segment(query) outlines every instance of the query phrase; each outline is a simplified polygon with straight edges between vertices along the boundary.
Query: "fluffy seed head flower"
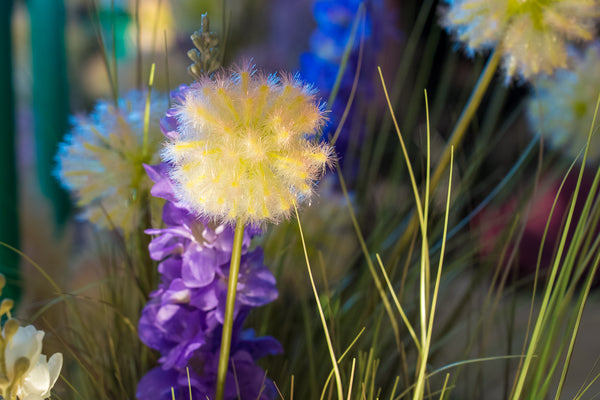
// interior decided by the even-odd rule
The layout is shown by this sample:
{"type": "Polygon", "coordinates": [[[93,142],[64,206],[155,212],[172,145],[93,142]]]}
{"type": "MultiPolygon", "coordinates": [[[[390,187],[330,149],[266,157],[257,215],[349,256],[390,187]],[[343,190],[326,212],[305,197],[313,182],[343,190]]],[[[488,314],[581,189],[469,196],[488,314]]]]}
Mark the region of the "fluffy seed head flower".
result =
{"type": "Polygon", "coordinates": [[[227,222],[241,221],[246,224],[259,224],[265,221],[275,222],[288,216],[294,204],[310,199],[314,192],[315,184],[332,160],[333,149],[329,146],[311,139],[324,122],[323,108],[317,103],[314,90],[295,76],[285,75],[280,78],[275,75],[265,75],[258,72],[249,64],[228,74],[223,73],[212,78],[206,77],[183,89],[177,96],[181,102],[166,115],[178,121],[175,130],[165,134],[169,139],[162,153],[164,159],[172,165],[170,175],[175,184],[175,194],[192,212],[217,220],[227,222]]]}
{"type": "Polygon", "coordinates": [[[550,74],[557,68],[567,67],[567,53],[566,46],[568,40],[588,41],[593,38],[596,24],[600,11],[600,2],[595,0],[446,0],[450,4],[444,14],[442,22],[449,30],[456,33],[459,40],[465,43],[471,53],[499,46],[503,54],[503,64],[508,78],[517,74],[526,80],[537,74],[550,74]]]}
{"type": "MultiPolygon", "coordinates": [[[[600,89],[600,42],[588,47],[585,52],[575,52],[574,61],[572,70],[560,70],[553,76],[549,78],[541,78],[535,81],[536,92],[537,96],[531,98],[528,103],[528,117],[531,128],[536,132],[541,132],[553,148],[563,151],[569,158],[575,158],[586,145],[600,89]]],[[[588,151],[588,160],[600,161],[600,147],[594,137],[588,151]]]]}
{"type": "Polygon", "coordinates": [[[88,116],[79,116],[72,119],[73,128],[60,146],[56,157],[57,165],[55,173],[65,188],[72,192],[77,199],[77,205],[82,207],[82,217],[102,228],[115,226],[122,229],[126,234],[138,225],[139,210],[137,204],[141,193],[150,189],[151,183],[146,174],[142,163],[157,163],[159,145],[162,138],[159,127],[159,116],[164,114],[168,107],[167,99],[157,94],[152,95],[150,106],[151,119],[148,132],[147,151],[143,151],[143,130],[147,93],[139,91],[131,91],[118,101],[118,108],[113,102],[101,100],[97,103],[92,114],[88,116]]]}

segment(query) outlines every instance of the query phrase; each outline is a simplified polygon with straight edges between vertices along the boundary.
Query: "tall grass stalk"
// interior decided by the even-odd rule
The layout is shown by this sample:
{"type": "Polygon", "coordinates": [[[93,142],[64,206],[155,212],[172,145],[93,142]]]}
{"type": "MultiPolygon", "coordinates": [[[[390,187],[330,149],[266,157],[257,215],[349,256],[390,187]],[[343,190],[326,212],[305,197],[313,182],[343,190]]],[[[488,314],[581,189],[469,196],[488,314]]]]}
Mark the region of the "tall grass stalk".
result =
{"type": "Polygon", "coordinates": [[[311,284],[311,286],[319,312],[319,315],[322,323],[323,329],[327,342],[327,344],[333,367],[335,374],[338,400],[344,400],[342,383],[340,371],[338,365],[325,318],[313,277],[305,241],[299,216],[295,201],[294,203],[294,208],[298,225],[299,231],[304,253],[308,273],[311,284]]]}
{"type": "MultiPolygon", "coordinates": [[[[430,301],[430,257],[427,231],[429,214],[430,178],[430,161],[431,157],[430,144],[429,110],[427,96],[427,92],[424,93],[427,122],[427,141],[426,176],[424,200],[421,205],[421,199],[405,144],[393,110],[381,69],[379,67],[379,73],[385,96],[402,150],[410,178],[422,237],[421,244],[419,294],[420,343],[418,347],[417,373],[415,378],[416,382],[413,394],[413,400],[423,400],[427,375],[427,362],[432,338],[433,324],[438,296],[445,249],[451,193],[453,158],[453,147],[450,147],[450,174],[448,186],[441,251],[433,293],[433,296],[430,301]]],[[[402,308],[398,306],[399,311],[403,315],[402,308]]],[[[385,275],[385,270],[382,265],[382,271],[385,275]]],[[[412,327],[408,323],[409,331],[412,327]]]]}
{"type": "MultiPolygon", "coordinates": [[[[353,82],[349,96],[346,105],[335,132],[330,141],[331,146],[334,146],[341,133],[352,106],[358,86],[362,66],[364,51],[365,18],[364,9],[364,3],[362,3],[358,11],[362,10],[362,31],[357,62],[355,69],[353,82]]],[[[347,56],[349,56],[351,46],[347,46],[345,50],[342,66],[345,68],[345,64],[347,63],[347,56]]],[[[341,66],[335,82],[339,85],[337,81],[339,78],[340,82],[343,70],[341,66]]],[[[334,104],[332,102],[327,104],[334,104]]]]}
{"type": "Polygon", "coordinates": [[[400,341],[399,328],[396,320],[394,316],[393,311],[382,284],[377,274],[365,241],[359,226],[348,192],[344,178],[339,168],[337,170],[340,183],[346,201],[353,225],[370,273],[374,281],[377,290],[383,303],[384,308],[388,316],[394,333],[394,337],[396,341],[397,348],[400,348],[400,341]]]}
{"type": "MultiPolygon", "coordinates": [[[[91,0],[87,3],[89,10],[89,15],[97,39],[105,70],[111,91],[112,98],[115,105],[117,108],[118,104],[119,92],[117,84],[117,78],[113,76],[117,73],[111,67],[111,63],[108,57],[108,53],[106,50],[102,27],[100,20],[98,8],[95,0],[91,0]]],[[[116,61],[114,63],[116,66],[116,61]]]]}
{"type": "MultiPolygon", "coordinates": [[[[357,335],[353,341],[341,355],[337,360],[337,363],[340,364],[344,359],[351,349],[354,346],[365,330],[364,326],[357,335]]],[[[333,367],[330,373],[325,382],[324,387],[327,387],[335,372],[335,368],[334,370],[333,367]]],[[[354,364],[353,366],[353,372],[351,375],[351,380],[349,384],[349,393],[348,398],[350,395],[353,379],[354,373],[354,364]]],[[[325,395],[325,391],[322,391],[321,395],[320,400],[323,400],[325,395]]],[[[355,361],[355,358],[353,358],[353,365],[355,361]]]]}
{"type": "Polygon", "coordinates": [[[360,22],[364,19],[365,9],[364,3],[360,3],[353,22],[348,40],[346,43],[336,78],[329,97],[327,104],[332,105],[338,93],[342,80],[353,46],[354,42],[356,39],[360,22]]]}
{"type": "Polygon", "coordinates": [[[155,63],[152,63],[149,78],[148,88],[147,92],[147,96],[144,111],[143,136],[142,156],[145,160],[148,155],[148,136],[150,117],[151,95],[154,81],[155,69],[155,63]]]}
{"type": "MultiPolygon", "coordinates": [[[[522,398],[534,359],[539,348],[543,349],[539,355],[540,361],[533,372],[533,380],[531,387],[537,390],[543,389],[547,392],[547,384],[544,384],[544,389],[540,387],[543,379],[550,375],[545,369],[552,350],[550,345],[556,338],[558,324],[562,324],[562,316],[570,300],[560,288],[566,286],[574,266],[574,257],[569,257],[569,253],[575,252],[581,240],[586,219],[586,210],[588,213],[595,194],[592,190],[589,195],[573,236],[571,242],[567,245],[567,239],[573,218],[576,202],[578,198],[589,148],[594,129],[600,101],[599,96],[590,129],[576,185],[550,273],[540,308],[523,363],[516,377],[511,399],[516,400],[522,398]],[[566,255],[563,261],[563,255],[566,251],[566,255]]],[[[577,325],[569,324],[574,334],[579,326],[577,321],[577,325]]],[[[556,354],[555,359],[562,353],[562,344],[556,354]]],[[[600,170],[598,170],[595,181],[600,177],[600,170]]],[[[556,363],[552,363],[551,371],[555,369],[556,363]]],[[[581,308],[585,302],[585,296],[581,301],[581,308]]],[[[559,389],[561,390],[564,383],[560,383],[559,389]]],[[[561,377],[561,382],[566,378],[561,377]]],[[[538,390],[536,396],[540,394],[538,390]]]]}
{"type": "MultiPolygon", "coordinates": [[[[448,140],[432,176],[430,185],[432,190],[435,190],[450,160],[452,148],[459,146],[465,136],[467,129],[480,105],[484,95],[491,82],[500,62],[502,53],[500,49],[496,48],[490,56],[482,73],[448,140]]],[[[395,257],[405,248],[408,243],[422,216],[418,214],[417,208],[417,215],[412,216],[407,228],[399,240],[393,253],[395,257]]],[[[397,126],[397,122],[393,123],[397,126]]]]}
{"type": "MultiPolygon", "coordinates": [[[[418,14],[415,19],[415,23],[411,31],[405,46],[402,59],[395,75],[391,95],[392,104],[397,104],[405,84],[408,80],[406,78],[413,63],[416,59],[420,39],[426,26],[428,17],[434,4],[434,0],[425,0],[420,6],[418,14]]],[[[372,156],[362,164],[370,168],[364,168],[360,172],[363,176],[363,181],[367,183],[375,181],[376,176],[380,172],[380,168],[383,158],[383,154],[385,150],[387,136],[392,126],[392,118],[386,113],[378,133],[377,139],[373,144],[373,150],[364,154],[372,156]]]]}

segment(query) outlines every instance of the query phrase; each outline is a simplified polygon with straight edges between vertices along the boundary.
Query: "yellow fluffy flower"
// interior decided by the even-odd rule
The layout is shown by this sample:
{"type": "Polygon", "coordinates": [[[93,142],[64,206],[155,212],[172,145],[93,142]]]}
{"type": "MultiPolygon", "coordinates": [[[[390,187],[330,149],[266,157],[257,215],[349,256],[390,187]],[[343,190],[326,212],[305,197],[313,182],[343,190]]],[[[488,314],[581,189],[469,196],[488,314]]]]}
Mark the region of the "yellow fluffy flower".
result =
{"type": "Polygon", "coordinates": [[[193,211],[200,215],[227,222],[239,221],[245,224],[259,224],[266,221],[275,222],[288,216],[294,204],[310,199],[314,192],[316,182],[332,159],[331,146],[314,141],[314,136],[324,121],[323,108],[317,103],[314,90],[294,76],[286,75],[280,78],[275,75],[264,75],[246,65],[232,73],[203,78],[189,86],[183,86],[175,97],[180,103],[166,115],[176,122],[173,131],[165,134],[170,139],[163,149],[163,158],[172,165],[170,176],[174,180],[176,196],[193,211]]]}
{"type": "MultiPolygon", "coordinates": [[[[533,130],[542,134],[553,148],[561,151],[571,158],[575,158],[586,144],[600,90],[600,43],[596,43],[583,52],[577,52],[575,56],[572,70],[559,70],[552,78],[541,78],[534,82],[536,96],[532,96],[528,103],[528,119],[533,130]]],[[[600,161],[600,148],[597,137],[593,137],[588,153],[588,160],[600,161]]]]}
{"type": "Polygon", "coordinates": [[[588,41],[593,38],[596,24],[600,11],[600,0],[456,0],[451,2],[443,17],[443,24],[451,31],[456,33],[459,40],[464,42],[470,52],[499,47],[503,55],[503,64],[508,77],[519,75],[526,80],[539,74],[550,74],[557,68],[565,68],[567,64],[567,53],[566,46],[569,40],[588,41]]]}

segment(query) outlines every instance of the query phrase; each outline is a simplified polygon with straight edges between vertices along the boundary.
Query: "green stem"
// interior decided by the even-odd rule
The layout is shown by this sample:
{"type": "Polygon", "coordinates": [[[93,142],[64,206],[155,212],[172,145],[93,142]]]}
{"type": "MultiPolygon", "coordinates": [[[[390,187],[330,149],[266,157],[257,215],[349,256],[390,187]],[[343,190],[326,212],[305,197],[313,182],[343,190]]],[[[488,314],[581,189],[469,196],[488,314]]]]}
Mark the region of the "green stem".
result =
{"type": "MultiPolygon", "coordinates": [[[[485,67],[464,109],[457,122],[453,131],[448,140],[441,157],[432,176],[429,190],[434,191],[438,184],[450,160],[451,152],[452,148],[457,148],[464,138],[468,127],[481,103],[483,96],[488,88],[500,62],[502,54],[502,49],[496,48],[489,58],[485,67]]],[[[411,239],[414,231],[418,225],[418,219],[415,213],[403,235],[400,239],[393,255],[396,257],[399,253],[411,239]]]]}
{"type": "Polygon", "coordinates": [[[217,381],[216,400],[223,400],[225,382],[227,373],[234,318],[234,309],[237,290],[237,286],[241,257],[244,232],[244,224],[239,219],[236,224],[232,252],[229,275],[225,314],[224,319],[220,354],[217,377],[217,381]]]}
{"type": "Polygon", "coordinates": [[[143,137],[142,156],[146,160],[148,156],[148,148],[149,144],[148,134],[150,122],[150,116],[151,98],[154,79],[155,71],[155,63],[152,63],[150,72],[148,88],[146,101],[145,106],[144,114],[143,137]]]}

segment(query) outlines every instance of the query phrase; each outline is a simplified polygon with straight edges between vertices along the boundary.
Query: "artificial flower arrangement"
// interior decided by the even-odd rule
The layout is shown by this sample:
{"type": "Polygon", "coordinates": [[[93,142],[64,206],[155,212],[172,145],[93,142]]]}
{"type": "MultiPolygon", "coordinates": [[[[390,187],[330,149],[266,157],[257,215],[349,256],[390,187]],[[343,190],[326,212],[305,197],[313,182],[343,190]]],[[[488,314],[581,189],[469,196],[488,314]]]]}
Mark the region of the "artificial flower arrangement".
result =
{"type": "MultiPolygon", "coordinates": [[[[317,27],[301,60],[299,74],[264,72],[247,59],[222,67],[224,50],[205,13],[193,40],[188,71],[194,80],[166,94],[154,87],[156,65],[152,64],[148,84],[128,92],[118,91],[117,70],[106,63],[114,99],[97,101],[90,114],[72,118],[72,127],[58,147],[54,175],[77,203],[79,221],[92,224],[109,244],[101,255],[104,271],[90,312],[80,301],[90,299],[76,291],[58,295],[70,327],[56,334],[66,353],[61,398],[98,398],[256,400],[304,398],[371,399],[480,398],[542,398],[563,393],[585,306],[590,297],[600,259],[598,190],[597,147],[593,142],[600,91],[597,75],[598,47],[593,41],[600,13],[598,0],[449,0],[435,7],[431,0],[414,9],[416,18],[402,55],[408,59],[391,87],[387,70],[377,67],[372,55],[389,45],[382,29],[388,6],[377,1],[317,0],[312,4],[317,27]],[[440,100],[429,106],[431,93],[414,83],[423,111],[409,105],[406,120],[422,120],[420,134],[406,131],[403,120],[396,117],[402,85],[412,72],[419,78],[426,67],[411,71],[420,37],[436,37],[443,29],[466,47],[468,56],[488,59],[459,117],[444,126],[440,100]],[[469,193],[501,133],[502,105],[510,85],[534,87],[526,109],[533,137],[506,176],[481,199],[469,193]],[[526,201],[541,202],[537,187],[546,164],[540,155],[532,184],[518,188],[518,177],[545,135],[557,157],[575,158],[564,178],[562,170],[543,207],[526,201]],[[527,327],[507,327],[506,350],[497,328],[505,315],[514,311],[526,283],[532,283],[527,327]],[[490,205],[513,187],[519,195],[498,213],[490,205]],[[435,145],[434,121],[447,128],[446,143],[435,145]],[[426,32],[425,19],[433,13],[440,22],[426,32]],[[537,222],[534,245],[527,245],[533,219],[537,222]],[[494,80],[501,65],[503,78],[494,80]],[[490,221],[499,213],[501,224],[490,221]]],[[[0,366],[2,396],[8,400],[48,399],[64,360],[60,352],[48,359],[40,353],[44,331],[19,326],[10,316],[11,303],[2,303],[4,364],[0,366]]],[[[589,392],[596,379],[590,378],[576,396],[589,392]]]]}

